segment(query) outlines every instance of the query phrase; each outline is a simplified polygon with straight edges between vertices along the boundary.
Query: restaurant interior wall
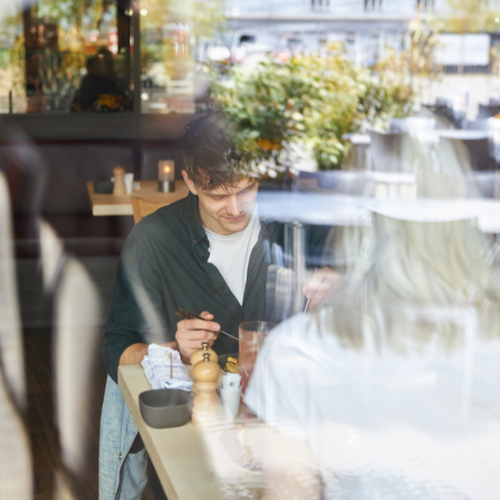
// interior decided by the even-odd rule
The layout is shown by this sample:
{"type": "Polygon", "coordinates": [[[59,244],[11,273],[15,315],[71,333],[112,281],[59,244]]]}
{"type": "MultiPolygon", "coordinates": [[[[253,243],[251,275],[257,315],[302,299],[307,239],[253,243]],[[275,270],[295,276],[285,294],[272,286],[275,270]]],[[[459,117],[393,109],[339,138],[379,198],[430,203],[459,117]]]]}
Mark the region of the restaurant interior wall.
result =
{"type": "MultiPolygon", "coordinates": [[[[156,180],[158,159],[175,160],[177,179],[181,177],[182,160],[177,138],[181,128],[193,118],[193,95],[186,81],[160,85],[150,73],[151,66],[139,64],[150,56],[147,49],[141,52],[141,41],[161,43],[162,36],[171,45],[183,34],[167,25],[153,41],[151,26],[153,15],[145,16],[127,0],[81,2],[74,0],[64,5],[46,0],[24,3],[24,11],[15,3],[0,10],[0,168],[6,175],[11,198],[20,305],[24,328],[50,328],[53,321],[52,301],[43,286],[38,259],[40,255],[39,218],[48,222],[59,236],[67,253],[79,257],[97,285],[103,304],[102,323],[106,320],[115,279],[118,258],[133,224],[132,216],[110,217],[93,217],[86,182],[109,180],[118,164],[134,175],[135,180],[156,180]],[[100,93],[88,109],[81,96],[86,83],[91,96],[94,89],[111,94],[104,99],[100,93]]],[[[182,65],[190,56],[187,45],[173,65],[182,65]]]]}
{"type": "Polygon", "coordinates": [[[118,255],[132,225],[131,218],[93,218],[85,182],[110,179],[114,166],[121,165],[138,179],[157,179],[156,159],[173,159],[178,167],[177,179],[180,175],[181,158],[176,139],[182,126],[192,119],[192,109],[179,113],[178,109],[168,110],[168,114],[146,114],[150,109],[136,96],[149,97],[142,87],[146,86],[151,91],[151,83],[138,63],[140,51],[140,13],[126,0],[83,3],[74,1],[66,11],[56,3],[40,0],[25,5],[25,10],[3,9],[0,30],[0,127],[0,168],[6,173],[12,197],[17,256],[22,257],[35,257],[37,249],[33,220],[38,216],[46,218],[60,234],[69,250],[79,255],[118,255]],[[86,108],[85,92],[95,97],[95,86],[110,95],[99,95],[90,108],[86,108]]]}

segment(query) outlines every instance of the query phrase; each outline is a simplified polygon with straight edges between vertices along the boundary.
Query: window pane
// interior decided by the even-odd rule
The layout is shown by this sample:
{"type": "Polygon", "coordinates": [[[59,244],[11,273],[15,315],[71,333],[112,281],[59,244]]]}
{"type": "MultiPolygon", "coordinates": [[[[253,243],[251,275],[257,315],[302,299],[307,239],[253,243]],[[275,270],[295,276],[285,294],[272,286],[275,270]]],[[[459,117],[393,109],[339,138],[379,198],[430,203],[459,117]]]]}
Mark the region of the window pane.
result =
{"type": "Polygon", "coordinates": [[[3,18],[0,30],[0,63],[3,79],[0,89],[0,112],[35,113],[101,112],[132,110],[132,98],[130,90],[130,22],[129,7],[123,4],[104,0],[38,0],[23,10],[20,6],[3,18]]]}
{"type": "Polygon", "coordinates": [[[165,7],[165,2],[146,3],[142,2],[140,19],[142,36],[141,53],[141,109],[145,113],[194,112],[193,90],[194,72],[192,28],[187,22],[187,13],[179,16],[179,22],[174,22],[171,16],[165,7]]]}
{"type": "Polygon", "coordinates": [[[203,108],[208,86],[204,65],[208,60],[222,60],[229,57],[228,49],[218,40],[218,30],[224,18],[223,0],[194,0],[190,2],[169,2],[165,0],[148,0],[141,2],[141,14],[140,18],[141,28],[141,108],[144,113],[190,113],[203,108]]]}

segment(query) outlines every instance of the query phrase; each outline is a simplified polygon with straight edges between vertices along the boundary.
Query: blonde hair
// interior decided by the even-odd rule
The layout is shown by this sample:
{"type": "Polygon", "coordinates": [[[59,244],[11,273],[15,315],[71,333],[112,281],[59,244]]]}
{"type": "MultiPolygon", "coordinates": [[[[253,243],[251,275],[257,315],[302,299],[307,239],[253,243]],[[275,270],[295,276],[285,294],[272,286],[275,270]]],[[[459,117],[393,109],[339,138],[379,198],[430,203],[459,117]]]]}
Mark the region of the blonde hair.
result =
{"type": "MultiPolygon", "coordinates": [[[[475,311],[481,335],[500,337],[500,274],[497,264],[487,262],[494,242],[479,230],[473,220],[460,220],[444,222],[413,222],[373,213],[369,224],[358,227],[335,228],[331,232],[325,248],[334,247],[337,267],[347,278],[344,286],[333,296],[332,321],[336,335],[352,346],[360,348],[364,345],[364,317],[372,322],[373,331],[390,337],[393,348],[399,350],[397,338],[411,336],[425,345],[436,332],[449,350],[458,337],[454,333],[463,315],[460,311],[475,311]],[[454,310],[458,319],[453,327],[453,321],[432,322],[429,310],[454,310]],[[412,310],[428,311],[424,314],[412,314],[412,310]]],[[[472,179],[473,172],[468,151],[463,143],[442,139],[438,146],[431,146],[425,151],[414,137],[409,137],[415,147],[407,148],[414,155],[411,159],[416,171],[417,199],[457,199],[479,195],[472,179]]]]}
{"type": "Polygon", "coordinates": [[[348,277],[343,288],[332,297],[334,333],[354,348],[364,347],[363,318],[371,318],[372,329],[379,336],[384,335],[394,350],[401,350],[402,339],[410,337],[424,345],[437,334],[448,351],[456,344],[458,337],[456,333],[464,316],[461,311],[477,311],[481,335],[500,337],[500,291],[498,287],[500,276],[497,266],[488,264],[487,259],[490,244],[471,219],[445,222],[416,222],[397,219],[378,214],[372,214],[371,225],[345,231],[340,243],[343,248],[345,273],[348,277]],[[454,310],[457,320],[433,321],[431,311],[437,311],[454,310]]]}

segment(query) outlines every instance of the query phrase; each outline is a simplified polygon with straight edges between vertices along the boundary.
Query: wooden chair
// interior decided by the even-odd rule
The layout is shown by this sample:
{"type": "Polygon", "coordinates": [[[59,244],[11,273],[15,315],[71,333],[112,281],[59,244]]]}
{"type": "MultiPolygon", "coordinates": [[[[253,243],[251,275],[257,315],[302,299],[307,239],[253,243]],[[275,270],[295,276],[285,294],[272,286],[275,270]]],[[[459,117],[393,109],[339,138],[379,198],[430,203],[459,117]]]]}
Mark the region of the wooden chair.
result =
{"type": "Polygon", "coordinates": [[[161,203],[150,202],[145,200],[141,198],[132,196],[131,199],[133,209],[134,223],[136,224],[143,218],[165,205],[161,203]]]}

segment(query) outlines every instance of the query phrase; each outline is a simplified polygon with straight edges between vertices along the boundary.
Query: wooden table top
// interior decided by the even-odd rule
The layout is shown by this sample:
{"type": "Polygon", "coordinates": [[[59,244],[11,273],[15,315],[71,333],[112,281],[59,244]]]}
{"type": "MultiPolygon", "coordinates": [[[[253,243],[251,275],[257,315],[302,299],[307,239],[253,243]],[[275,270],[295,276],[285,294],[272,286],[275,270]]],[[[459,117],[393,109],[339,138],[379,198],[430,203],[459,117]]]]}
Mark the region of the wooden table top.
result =
{"type": "Polygon", "coordinates": [[[92,206],[92,212],[94,216],[112,216],[133,215],[131,200],[132,196],[141,198],[149,202],[167,205],[188,196],[189,189],[183,180],[179,180],[175,181],[176,190],[172,193],[162,193],[158,191],[158,181],[135,181],[140,183],[140,189],[134,190],[130,195],[120,196],[115,196],[111,194],[96,194],[94,190],[94,181],[87,181],[87,188],[92,206]]]}
{"type": "Polygon", "coordinates": [[[118,367],[118,384],[120,388],[152,461],[165,492],[169,500],[213,500],[220,499],[220,494],[214,483],[212,475],[204,459],[205,454],[199,432],[190,422],[181,427],[166,429],[155,429],[148,426],[144,421],[140,412],[139,401],[139,393],[152,389],[140,365],[129,365],[118,367]]]}

